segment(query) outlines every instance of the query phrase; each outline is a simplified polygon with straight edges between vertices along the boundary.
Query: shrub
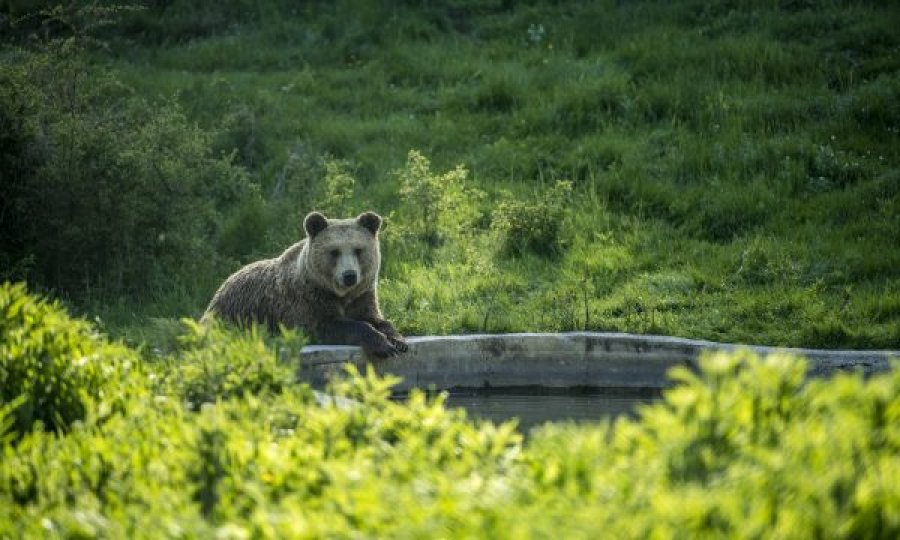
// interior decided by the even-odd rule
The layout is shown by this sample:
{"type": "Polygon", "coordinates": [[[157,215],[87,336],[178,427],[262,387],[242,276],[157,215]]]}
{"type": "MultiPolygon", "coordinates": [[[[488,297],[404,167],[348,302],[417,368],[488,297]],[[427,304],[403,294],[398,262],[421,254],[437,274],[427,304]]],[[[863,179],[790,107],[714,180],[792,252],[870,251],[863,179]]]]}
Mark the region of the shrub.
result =
{"type": "Polygon", "coordinates": [[[322,160],[324,171],[323,190],[317,208],[325,212],[328,216],[341,218],[348,217],[353,211],[349,202],[353,195],[356,181],[351,172],[349,162],[325,157],[322,160]]]}
{"type": "Polygon", "coordinates": [[[6,67],[0,74],[0,125],[10,127],[4,134],[0,165],[10,173],[10,181],[0,184],[4,218],[0,224],[0,254],[31,282],[80,298],[91,294],[147,296],[147,292],[171,291],[174,284],[186,290],[211,287],[228,260],[214,250],[223,232],[223,214],[260,196],[257,188],[231,155],[214,154],[215,134],[190,122],[173,99],[151,104],[138,97],[112,73],[90,63],[87,51],[92,41],[76,32],[76,36],[54,39],[30,50],[3,50],[6,67]]]}
{"type": "MultiPolygon", "coordinates": [[[[238,335],[192,325],[183,348],[157,367],[164,380],[154,395],[130,394],[121,412],[99,423],[95,414],[61,436],[37,430],[14,441],[0,436],[0,537],[76,536],[365,537],[769,537],[895,538],[900,532],[900,421],[900,369],[867,378],[846,373],[827,380],[807,381],[805,361],[783,355],[760,358],[748,352],[706,356],[696,373],[681,367],[671,374],[677,385],[664,394],[662,401],[639,409],[637,416],[593,425],[555,424],[540,429],[525,443],[513,424],[471,421],[462,410],[446,408],[442,399],[415,392],[402,402],[391,398],[392,379],[350,370],[328,390],[343,399],[316,401],[306,386],[287,383],[276,360],[277,353],[252,333],[238,335]],[[212,366],[204,375],[199,365],[212,366]]],[[[57,308],[38,318],[36,308],[48,309],[16,287],[5,287],[5,323],[3,344],[15,333],[65,337],[72,322],[57,308]],[[9,319],[9,312],[33,314],[9,319]]],[[[9,400],[0,404],[0,431],[12,425],[9,400]]],[[[70,356],[67,348],[44,348],[47,361],[70,356]]],[[[90,378],[67,379],[90,389],[90,378]]],[[[124,379],[141,375],[122,371],[124,379]]]]}
{"type": "Polygon", "coordinates": [[[900,470],[900,432],[898,428],[900,371],[894,371],[867,381],[857,374],[804,383],[805,362],[781,354],[762,359],[747,352],[705,357],[700,375],[681,368],[672,374],[679,385],[667,392],[662,403],[643,409],[637,421],[622,420],[604,437],[602,431],[555,427],[538,435],[529,454],[532,475],[537,481],[535,501],[548,498],[551,505],[555,496],[543,497],[541,493],[570,493],[577,502],[568,511],[567,520],[552,520],[560,534],[592,528],[615,537],[771,536],[804,537],[819,534],[845,538],[865,537],[890,538],[900,530],[900,506],[897,488],[884,481],[900,470]]]}
{"type": "Polygon", "coordinates": [[[498,205],[493,214],[492,227],[501,237],[501,250],[508,254],[519,255],[530,252],[545,256],[558,255],[565,245],[563,234],[563,223],[572,190],[572,182],[558,181],[542,199],[534,202],[520,200],[509,197],[498,205]]]}
{"type": "Polygon", "coordinates": [[[92,407],[107,414],[124,407],[124,401],[140,380],[140,367],[133,351],[121,345],[109,342],[86,321],[69,318],[58,302],[51,302],[27,295],[24,284],[0,284],[0,408],[10,407],[11,428],[17,436],[30,430],[37,421],[51,431],[66,431],[73,422],[84,419],[92,407]]]}
{"type": "Polygon", "coordinates": [[[406,206],[404,214],[407,218],[398,226],[399,234],[413,235],[430,246],[440,245],[449,237],[457,236],[468,228],[472,227],[480,215],[477,203],[484,195],[481,191],[467,186],[468,171],[461,165],[443,174],[432,173],[429,159],[416,150],[410,150],[405,168],[396,172],[400,184],[399,195],[406,206]]]}
{"type": "Polygon", "coordinates": [[[268,347],[262,337],[266,331],[258,326],[242,333],[215,322],[202,325],[185,318],[186,331],[179,339],[182,346],[178,362],[171,371],[167,387],[193,407],[243,395],[258,395],[271,392],[278,393],[291,384],[295,376],[293,370],[281,360],[281,353],[296,356],[305,341],[297,335],[289,332],[274,344],[274,349],[268,347]]]}

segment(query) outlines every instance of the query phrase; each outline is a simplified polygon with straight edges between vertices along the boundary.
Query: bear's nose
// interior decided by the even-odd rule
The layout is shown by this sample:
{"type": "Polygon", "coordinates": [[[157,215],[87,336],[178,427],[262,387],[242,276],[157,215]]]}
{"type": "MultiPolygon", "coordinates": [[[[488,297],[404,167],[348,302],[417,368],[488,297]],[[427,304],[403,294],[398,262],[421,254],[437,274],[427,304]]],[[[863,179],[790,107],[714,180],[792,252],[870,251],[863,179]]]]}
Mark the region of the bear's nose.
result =
{"type": "Polygon", "coordinates": [[[342,279],[345,286],[351,286],[355,284],[357,280],[357,276],[356,272],[352,270],[347,270],[342,275],[342,279]]]}

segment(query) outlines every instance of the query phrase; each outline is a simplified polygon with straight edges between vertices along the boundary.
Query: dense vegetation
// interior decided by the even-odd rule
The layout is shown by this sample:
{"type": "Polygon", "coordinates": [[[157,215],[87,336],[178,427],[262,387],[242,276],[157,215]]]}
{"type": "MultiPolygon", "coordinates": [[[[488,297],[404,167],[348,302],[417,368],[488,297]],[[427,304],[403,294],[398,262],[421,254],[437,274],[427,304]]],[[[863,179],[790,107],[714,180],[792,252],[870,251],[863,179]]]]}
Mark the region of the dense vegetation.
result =
{"type": "Polygon", "coordinates": [[[10,537],[785,537],[898,538],[900,523],[900,369],[866,379],[855,373],[805,383],[803,359],[739,354],[706,357],[701,372],[673,371],[678,386],[636,416],[593,425],[551,424],[524,438],[514,425],[476,421],[419,392],[400,402],[389,397],[392,380],[351,372],[324,396],[295,381],[290,363],[304,339],[193,324],[221,279],[247,261],[275,254],[300,237],[302,216],[313,208],[344,217],[372,208],[386,216],[382,296],[385,312],[408,334],[591,329],[648,332],[781,345],[900,348],[900,7],[878,1],[569,1],[445,0],[429,2],[152,0],[139,7],[84,0],[50,3],[15,0],[0,4],[0,281],[24,280],[56,301],[29,295],[24,285],[0,285],[0,537],[10,537]],[[93,321],[70,317],[59,301],[93,321]]]}
{"type": "Polygon", "coordinates": [[[135,10],[76,4],[22,17],[38,7],[25,1],[5,2],[0,55],[0,279],[25,279],[136,342],[161,339],[154,330],[201,312],[218,283],[244,262],[275,254],[300,237],[301,216],[313,208],[344,216],[372,208],[388,216],[382,296],[385,310],[406,334],[592,329],[655,333],[769,344],[867,348],[900,346],[900,44],[898,7],[892,2],[655,2],[523,2],[451,0],[439,2],[197,2],[170,0],[135,10]]]}
{"type": "Polygon", "coordinates": [[[707,356],[699,375],[683,370],[672,373],[680,385],[665,394],[663,401],[639,410],[639,417],[591,426],[549,425],[524,442],[514,425],[475,421],[418,392],[401,402],[389,399],[390,380],[352,372],[332,387],[332,394],[354,400],[350,404],[318,399],[308,387],[291,383],[292,371],[277,351],[299,344],[295,339],[266,344],[254,333],[235,334],[189,324],[174,353],[142,363],[138,353],[95,333],[87,322],[70,319],[60,307],[28,295],[23,286],[2,285],[0,297],[0,537],[153,537],[279,538],[310,537],[508,537],[623,538],[672,537],[897,538],[900,525],[900,368],[866,380],[856,373],[804,384],[804,361],[786,356],[757,358],[749,354],[707,356]]]}

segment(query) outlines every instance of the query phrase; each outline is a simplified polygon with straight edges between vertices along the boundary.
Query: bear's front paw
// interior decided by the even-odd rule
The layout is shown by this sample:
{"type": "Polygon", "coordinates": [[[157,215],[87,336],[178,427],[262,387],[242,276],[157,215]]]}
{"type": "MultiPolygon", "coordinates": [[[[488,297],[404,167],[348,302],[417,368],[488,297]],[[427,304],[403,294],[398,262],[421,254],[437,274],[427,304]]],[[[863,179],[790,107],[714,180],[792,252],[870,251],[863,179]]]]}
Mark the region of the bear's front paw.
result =
{"type": "Polygon", "coordinates": [[[399,335],[393,336],[388,336],[388,338],[399,353],[404,353],[409,350],[409,346],[403,337],[399,335]]]}
{"type": "Polygon", "coordinates": [[[371,354],[380,358],[385,358],[397,355],[400,352],[392,341],[388,338],[382,335],[375,343],[368,344],[368,346],[364,346],[364,349],[371,354]]]}

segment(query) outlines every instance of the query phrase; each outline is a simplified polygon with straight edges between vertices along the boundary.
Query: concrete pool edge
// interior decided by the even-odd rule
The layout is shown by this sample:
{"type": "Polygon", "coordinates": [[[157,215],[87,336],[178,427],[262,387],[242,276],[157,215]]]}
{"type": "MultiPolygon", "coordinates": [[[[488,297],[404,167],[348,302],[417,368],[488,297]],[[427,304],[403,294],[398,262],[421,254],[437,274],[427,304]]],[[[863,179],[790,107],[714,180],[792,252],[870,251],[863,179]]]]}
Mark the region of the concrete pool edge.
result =
{"type": "Polygon", "coordinates": [[[342,372],[345,363],[352,363],[362,370],[370,363],[379,374],[392,374],[403,378],[394,391],[404,392],[414,388],[445,390],[456,388],[494,388],[539,386],[551,388],[582,387],[609,388],[664,388],[670,385],[665,372],[678,365],[696,368],[700,353],[747,349],[763,355],[784,352],[808,358],[810,376],[826,376],[840,371],[859,370],[867,374],[888,371],[891,357],[900,359],[900,351],[828,350],[729,344],[675,337],[597,332],[570,332],[566,333],[534,333],[486,334],[409,337],[409,352],[392,358],[380,359],[367,356],[359,347],[318,345],[303,347],[298,377],[319,386],[332,376],[342,372]]]}

